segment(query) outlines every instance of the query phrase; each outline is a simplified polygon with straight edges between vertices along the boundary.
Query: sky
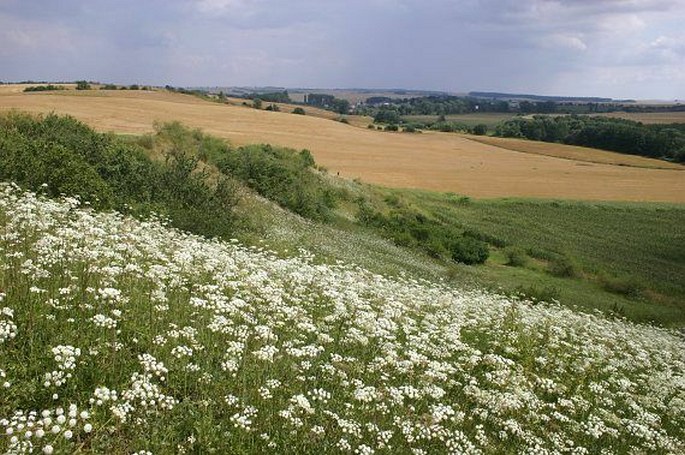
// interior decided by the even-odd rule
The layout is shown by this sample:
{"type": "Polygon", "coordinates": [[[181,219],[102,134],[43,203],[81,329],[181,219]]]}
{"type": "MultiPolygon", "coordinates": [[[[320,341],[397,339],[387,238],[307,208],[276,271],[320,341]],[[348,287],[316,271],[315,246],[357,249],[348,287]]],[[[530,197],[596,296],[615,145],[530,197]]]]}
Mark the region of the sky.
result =
{"type": "Polygon", "coordinates": [[[265,86],[323,88],[395,88],[441,90],[454,92],[485,91],[643,99],[685,100],[685,0],[87,0],[0,0],[0,81],[39,80],[62,81],[81,79],[105,82],[184,86],[265,86]]]}

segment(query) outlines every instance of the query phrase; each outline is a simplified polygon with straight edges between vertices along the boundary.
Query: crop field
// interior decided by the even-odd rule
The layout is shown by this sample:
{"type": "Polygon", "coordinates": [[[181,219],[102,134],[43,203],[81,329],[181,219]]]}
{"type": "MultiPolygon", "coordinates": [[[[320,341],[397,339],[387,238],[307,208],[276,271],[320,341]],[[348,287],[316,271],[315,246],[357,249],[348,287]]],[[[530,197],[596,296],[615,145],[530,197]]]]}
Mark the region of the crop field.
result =
{"type": "Polygon", "coordinates": [[[419,191],[378,189],[384,194],[398,199],[398,205],[417,208],[426,216],[439,218],[482,233],[493,243],[507,248],[494,249],[485,266],[471,270],[491,285],[513,289],[526,289],[532,293],[546,289],[562,302],[589,311],[599,309],[605,312],[617,312],[633,321],[650,322],[676,327],[685,325],[685,284],[682,279],[685,274],[685,240],[682,227],[685,222],[685,206],[662,204],[518,200],[514,199],[476,201],[454,195],[419,191]],[[562,277],[550,275],[550,265],[563,256],[570,267],[562,277]],[[520,260],[516,266],[507,265],[506,251],[513,248],[519,250],[520,260]]]}
{"type": "MultiPolygon", "coordinates": [[[[488,126],[488,128],[494,128],[499,123],[513,118],[517,115],[509,113],[476,113],[472,114],[460,114],[446,115],[445,117],[446,121],[461,123],[470,127],[480,124],[484,124],[488,126]]],[[[408,115],[403,117],[403,119],[409,121],[435,121],[438,116],[434,115],[408,115]]]]}
{"type": "Polygon", "coordinates": [[[660,169],[667,169],[685,171],[684,165],[632,155],[562,144],[511,138],[480,136],[468,136],[471,140],[513,151],[554,157],[584,163],[607,164],[611,165],[660,169]]]}
{"type": "MultiPolygon", "coordinates": [[[[192,96],[161,92],[125,91],[69,91],[49,93],[21,93],[16,86],[0,86],[0,110],[19,109],[34,112],[54,112],[70,114],[99,130],[138,134],[152,132],[154,122],[176,120],[229,140],[234,144],[269,143],[301,149],[308,148],[320,164],[343,177],[393,187],[449,191],[480,198],[511,197],[561,198],[574,199],[685,202],[685,178],[679,169],[653,169],[648,167],[669,167],[667,163],[650,160],[642,161],[635,167],[562,159],[540,153],[517,153],[502,147],[477,142],[468,137],[453,134],[433,133],[413,134],[372,131],[312,116],[300,116],[283,112],[268,112],[240,106],[225,105],[204,101],[192,96]]],[[[615,154],[616,160],[624,160],[624,156],[615,154]]],[[[544,144],[557,149],[561,146],[544,144]]]]}
{"type": "Polygon", "coordinates": [[[114,213],[98,213],[81,208],[77,199],[48,200],[3,183],[0,189],[0,372],[3,388],[0,403],[0,451],[12,453],[307,453],[406,454],[453,453],[488,454],[683,453],[685,446],[684,388],[685,342],[676,332],[575,312],[556,305],[513,300],[499,295],[400,278],[385,278],[355,266],[319,264],[304,253],[286,259],[232,242],[207,240],[171,229],[155,221],[140,222],[114,213]]]}

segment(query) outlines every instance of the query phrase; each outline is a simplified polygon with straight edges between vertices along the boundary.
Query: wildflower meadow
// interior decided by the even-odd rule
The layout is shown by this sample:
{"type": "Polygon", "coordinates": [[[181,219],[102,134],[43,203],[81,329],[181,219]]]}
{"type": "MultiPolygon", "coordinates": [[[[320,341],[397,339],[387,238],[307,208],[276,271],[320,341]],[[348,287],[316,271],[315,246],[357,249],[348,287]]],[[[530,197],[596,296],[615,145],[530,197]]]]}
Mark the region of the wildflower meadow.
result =
{"type": "Polygon", "coordinates": [[[685,340],[677,332],[576,311],[551,303],[536,303],[414,279],[384,277],[352,265],[323,263],[305,251],[287,258],[233,241],[210,240],[169,228],[163,220],[141,221],[112,212],[96,212],[75,198],[51,200],[6,184],[0,185],[0,453],[91,453],[134,454],[200,453],[499,454],[685,454],[685,340]]]}

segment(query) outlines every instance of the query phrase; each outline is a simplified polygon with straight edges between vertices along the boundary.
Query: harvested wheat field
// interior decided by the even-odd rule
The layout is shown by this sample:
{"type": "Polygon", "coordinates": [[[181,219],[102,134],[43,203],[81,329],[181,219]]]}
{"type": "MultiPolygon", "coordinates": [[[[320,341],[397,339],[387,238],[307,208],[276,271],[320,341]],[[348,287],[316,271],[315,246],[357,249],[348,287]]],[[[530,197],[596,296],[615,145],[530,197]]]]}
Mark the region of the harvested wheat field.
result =
{"type": "MultiPolygon", "coordinates": [[[[387,186],[447,191],[483,198],[506,197],[524,197],[608,200],[685,202],[685,168],[649,159],[632,166],[588,162],[536,153],[522,153],[493,145],[474,141],[468,137],[445,133],[408,134],[373,131],[321,118],[278,112],[259,111],[248,107],[212,103],[192,96],[158,91],[75,91],[23,93],[14,86],[0,86],[0,110],[19,109],[34,112],[53,112],[69,114],[102,131],[139,134],[152,131],[154,122],[175,120],[227,139],[235,144],[268,143],[311,150],[318,163],[346,178],[359,178],[364,181],[387,186]]],[[[627,157],[611,153],[618,162],[627,157]]]]}

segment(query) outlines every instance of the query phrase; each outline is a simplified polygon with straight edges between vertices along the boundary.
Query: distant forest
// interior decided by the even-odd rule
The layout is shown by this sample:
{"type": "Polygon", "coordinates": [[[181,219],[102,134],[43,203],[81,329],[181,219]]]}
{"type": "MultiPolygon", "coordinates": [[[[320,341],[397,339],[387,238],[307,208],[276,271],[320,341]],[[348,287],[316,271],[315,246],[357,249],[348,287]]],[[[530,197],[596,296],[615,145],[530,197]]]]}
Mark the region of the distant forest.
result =
{"type": "Polygon", "coordinates": [[[681,123],[647,125],[630,120],[600,117],[574,116],[540,116],[530,118],[515,118],[504,122],[496,127],[495,136],[512,137],[582,146],[679,162],[685,162],[685,124],[681,123]]]}
{"type": "Polygon", "coordinates": [[[375,116],[381,111],[388,111],[400,116],[411,115],[448,115],[486,112],[536,114],[587,114],[622,111],[631,112],[666,112],[685,111],[685,105],[649,105],[597,102],[585,100],[585,102],[551,100],[539,101],[508,101],[503,99],[451,96],[432,96],[398,99],[393,99],[389,97],[375,96],[366,99],[366,104],[356,107],[355,114],[375,116]]]}

